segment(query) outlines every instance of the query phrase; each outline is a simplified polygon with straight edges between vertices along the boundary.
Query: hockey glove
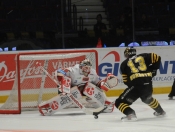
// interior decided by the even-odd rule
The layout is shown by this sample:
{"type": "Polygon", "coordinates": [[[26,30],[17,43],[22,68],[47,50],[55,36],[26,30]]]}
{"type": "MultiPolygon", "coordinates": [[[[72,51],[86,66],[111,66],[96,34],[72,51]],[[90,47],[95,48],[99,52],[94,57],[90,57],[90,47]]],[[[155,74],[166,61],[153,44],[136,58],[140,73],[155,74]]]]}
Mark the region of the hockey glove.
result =
{"type": "Polygon", "coordinates": [[[156,76],[157,74],[157,70],[152,70],[152,77],[156,76]]]}

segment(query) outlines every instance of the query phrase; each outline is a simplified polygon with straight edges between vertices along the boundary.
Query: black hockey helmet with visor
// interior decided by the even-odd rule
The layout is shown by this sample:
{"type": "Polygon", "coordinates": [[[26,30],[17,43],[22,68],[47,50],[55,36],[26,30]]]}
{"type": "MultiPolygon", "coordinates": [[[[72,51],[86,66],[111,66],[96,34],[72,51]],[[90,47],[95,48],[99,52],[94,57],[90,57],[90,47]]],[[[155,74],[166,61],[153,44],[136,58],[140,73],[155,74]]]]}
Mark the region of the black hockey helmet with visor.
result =
{"type": "Polygon", "coordinates": [[[136,55],[136,49],[133,47],[127,47],[124,52],[124,56],[127,58],[129,58],[135,55],[136,55]]]}

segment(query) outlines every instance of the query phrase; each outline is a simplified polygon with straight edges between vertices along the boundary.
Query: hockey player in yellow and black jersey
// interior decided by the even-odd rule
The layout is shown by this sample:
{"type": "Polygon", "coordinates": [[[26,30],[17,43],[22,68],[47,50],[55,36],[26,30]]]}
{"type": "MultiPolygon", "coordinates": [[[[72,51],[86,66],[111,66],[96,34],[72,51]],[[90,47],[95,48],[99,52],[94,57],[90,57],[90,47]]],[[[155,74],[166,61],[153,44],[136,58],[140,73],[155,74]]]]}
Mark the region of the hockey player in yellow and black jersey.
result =
{"type": "Polygon", "coordinates": [[[153,88],[152,83],[152,77],[156,75],[157,69],[159,69],[160,64],[161,60],[161,57],[154,53],[145,53],[136,55],[136,49],[132,47],[127,47],[124,52],[126,59],[121,63],[120,70],[121,71],[124,84],[128,86],[120,96],[116,99],[115,104],[116,108],[118,108],[122,113],[126,115],[126,117],[122,117],[121,120],[124,121],[130,121],[137,120],[136,114],[134,110],[129,106],[139,98],[145,103],[150,106],[154,111],[155,109],[154,115],[157,116],[163,116],[166,114],[159,103],[156,99],[152,97],[153,88]]]}

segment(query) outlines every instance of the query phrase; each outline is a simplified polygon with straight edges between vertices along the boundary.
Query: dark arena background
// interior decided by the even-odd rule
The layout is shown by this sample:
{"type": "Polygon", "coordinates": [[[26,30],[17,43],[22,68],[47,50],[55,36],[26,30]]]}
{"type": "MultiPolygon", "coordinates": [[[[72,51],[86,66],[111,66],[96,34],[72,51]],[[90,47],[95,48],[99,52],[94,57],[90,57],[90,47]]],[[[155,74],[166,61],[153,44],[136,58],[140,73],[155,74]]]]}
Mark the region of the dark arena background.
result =
{"type": "Polygon", "coordinates": [[[132,43],[140,46],[146,41],[147,45],[174,45],[175,35],[175,0],[0,0],[0,51],[4,51],[32,49],[53,49],[76,48],[92,48],[96,47],[100,37],[102,47],[110,47],[127,46],[132,43]],[[102,23],[98,29],[97,21],[99,15],[102,23]]]}

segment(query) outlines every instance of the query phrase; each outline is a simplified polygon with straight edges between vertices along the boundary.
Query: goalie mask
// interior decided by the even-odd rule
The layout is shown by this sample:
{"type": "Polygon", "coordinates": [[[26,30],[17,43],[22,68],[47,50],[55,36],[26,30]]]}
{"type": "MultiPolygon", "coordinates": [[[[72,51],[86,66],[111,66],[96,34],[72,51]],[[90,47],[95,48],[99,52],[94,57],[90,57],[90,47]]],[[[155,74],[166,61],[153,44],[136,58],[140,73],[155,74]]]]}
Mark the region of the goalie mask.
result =
{"type": "Polygon", "coordinates": [[[79,63],[80,69],[85,76],[87,76],[90,72],[92,64],[89,59],[87,59],[83,60],[80,64],[79,63]]]}

